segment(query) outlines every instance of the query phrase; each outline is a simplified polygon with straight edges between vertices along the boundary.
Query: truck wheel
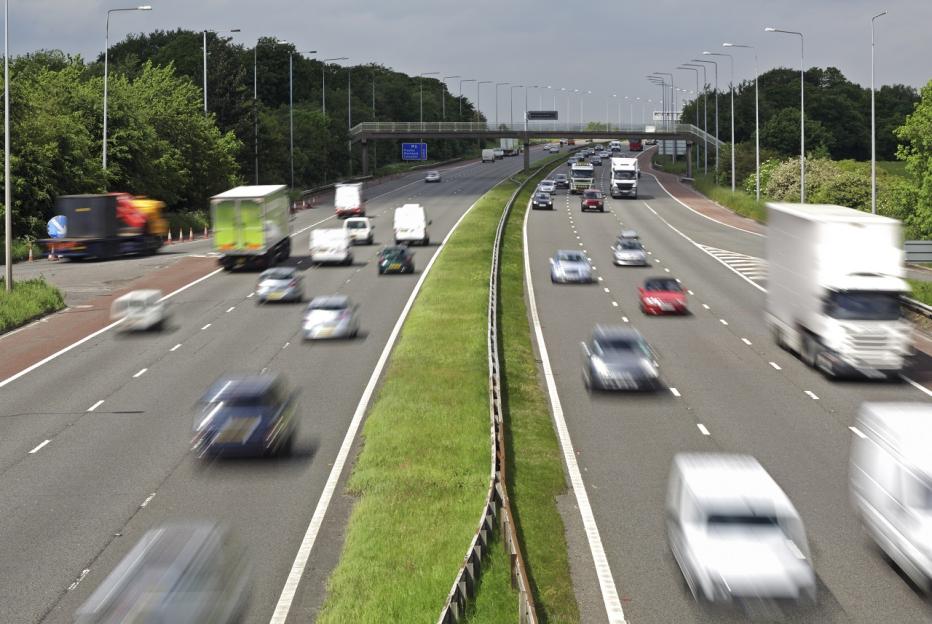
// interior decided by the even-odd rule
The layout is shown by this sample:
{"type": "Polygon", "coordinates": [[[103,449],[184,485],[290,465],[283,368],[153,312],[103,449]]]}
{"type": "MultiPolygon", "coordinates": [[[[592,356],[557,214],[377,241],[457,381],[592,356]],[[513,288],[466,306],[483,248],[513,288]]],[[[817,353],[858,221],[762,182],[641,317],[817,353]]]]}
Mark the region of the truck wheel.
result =
{"type": "Polygon", "coordinates": [[[810,335],[807,333],[803,335],[803,341],[801,357],[804,363],[811,368],[814,367],[818,358],[820,347],[817,341],[810,335]]]}

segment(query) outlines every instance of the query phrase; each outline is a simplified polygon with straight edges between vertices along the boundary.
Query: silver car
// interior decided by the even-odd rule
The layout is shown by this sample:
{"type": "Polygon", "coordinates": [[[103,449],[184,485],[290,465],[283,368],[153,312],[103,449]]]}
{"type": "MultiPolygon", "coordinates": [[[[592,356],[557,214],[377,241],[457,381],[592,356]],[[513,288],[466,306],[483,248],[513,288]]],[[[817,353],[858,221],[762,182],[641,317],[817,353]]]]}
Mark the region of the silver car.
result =
{"type": "Polygon", "coordinates": [[[623,229],[618,236],[619,240],[624,239],[635,239],[635,240],[639,239],[639,235],[637,231],[633,229],[623,229]]]}
{"type": "Polygon", "coordinates": [[[556,184],[555,180],[551,179],[545,179],[540,182],[538,189],[541,192],[545,192],[553,195],[556,191],[556,184]]]}
{"type": "Polygon", "coordinates": [[[581,343],[583,359],[583,381],[588,390],[655,390],[661,387],[656,357],[653,351],[638,331],[624,326],[600,326],[595,327],[589,341],[581,343]]]}
{"type": "Polygon", "coordinates": [[[307,307],[304,316],[302,327],[304,339],[309,340],[332,338],[352,338],[358,336],[359,326],[357,310],[358,306],[352,303],[348,297],[340,295],[315,297],[307,307]]]}
{"type": "Polygon", "coordinates": [[[425,176],[425,182],[441,182],[442,180],[441,175],[439,171],[428,171],[425,176]]]}
{"type": "Polygon", "coordinates": [[[647,253],[639,240],[628,238],[620,238],[616,243],[612,249],[613,253],[613,263],[618,266],[649,266],[647,253]]]}
{"type": "Polygon", "coordinates": [[[574,250],[560,250],[550,259],[551,269],[551,282],[556,283],[590,283],[595,281],[591,264],[588,258],[584,253],[574,250]]]}
{"type": "Polygon", "coordinates": [[[299,302],[303,300],[304,293],[303,286],[303,279],[299,272],[294,267],[277,267],[264,271],[260,276],[256,290],[257,303],[264,303],[270,301],[286,301],[299,302]]]}

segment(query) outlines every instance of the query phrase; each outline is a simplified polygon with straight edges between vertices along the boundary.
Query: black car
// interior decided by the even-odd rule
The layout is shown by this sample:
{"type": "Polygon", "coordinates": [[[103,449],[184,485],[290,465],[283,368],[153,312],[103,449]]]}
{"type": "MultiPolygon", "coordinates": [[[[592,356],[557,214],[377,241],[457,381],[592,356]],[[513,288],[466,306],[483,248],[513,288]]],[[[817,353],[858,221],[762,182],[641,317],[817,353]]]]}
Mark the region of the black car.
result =
{"type": "Polygon", "coordinates": [[[552,198],[550,194],[545,192],[539,192],[534,195],[532,202],[532,209],[554,209],[552,198]]]}
{"type": "Polygon", "coordinates": [[[297,421],[296,414],[296,393],[287,391],[283,378],[278,373],[219,378],[201,398],[194,426],[193,450],[201,456],[261,456],[273,454],[286,454],[290,452],[296,435],[297,421]]]}
{"type": "Polygon", "coordinates": [[[554,177],[555,187],[558,189],[562,188],[568,190],[570,185],[568,176],[565,174],[556,174],[554,177]]]}
{"type": "Polygon", "coordinates": [[[380,251],[377,260],[378,274],[392,273],[413,273],[414,269],[413,254],[406,246],[402,245],[396,246],[387,246],[380,251]]]}

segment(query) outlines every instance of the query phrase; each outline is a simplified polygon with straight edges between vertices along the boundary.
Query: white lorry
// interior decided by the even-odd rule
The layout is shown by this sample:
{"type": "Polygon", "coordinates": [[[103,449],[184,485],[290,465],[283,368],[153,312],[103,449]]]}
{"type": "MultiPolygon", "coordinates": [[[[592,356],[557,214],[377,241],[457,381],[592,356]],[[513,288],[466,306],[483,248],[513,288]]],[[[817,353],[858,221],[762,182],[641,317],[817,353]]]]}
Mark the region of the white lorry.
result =
{"type": "Polygon", "coordinates": [[[901,297],[911,289],[904,279],[904,256],[900,221],[836,205],[769,203],[766,251],[768,266],[768,287],[765,306],[766,321],[778,345],[799,354],[803,361],[831,376],[863,375],[874,378],[893,375],[902,370],[911,352],[911,326],[901,313],[901,297]]]}
{"type": "Polygon", "coordinates": [[[396,244],[405,243],[411,244],[416,242],[425,245],[429,244],[429,233],[427,227],[430,223],[427,219],[425,209],[419,204],[406,204],[395,209],[393,222],[394,232],[394,239],[396,244]]]}
{"type": "Polygon", "coordinates": [[[313,229],[310,233],[309,254],[311,262],[317,264],[353,264],[353,255],[351,247],[352,242],[350,233],[342,228],[331,228],[329,229],[313,229]]]}
{"type": "Polygon", "coordinates": [[[510,138],[502,138],[500,141],[500,148],[502,149],[504,156],[517,156],[521,151],[520,143],[518,139],[510,138]]]}
{"type": "Polygon", "coordinates": [[[481,163],[489,162],[493,162],[496,160],[495,151],[494,149],[483,149],[481,155],[481,163]]]}
{"type": "Polygon", "coordinates": [[[355,216],[365,216],[365,202],[363,196],[363,187],[362,183],[340,183],[335,185],[335,196],[334,201],[336,216],[340,218],[355,216]]]}
{"type": "Polygon", "coordinates": [[[594,168],[592,164],[582,162],[578,162],[571,165],[570,180],[570,190],[571,194],[577,194],[589,189],[592,185],[594,180],[594,168]]]}
{"type": "Polygon", "coordinates": [[[932,403],[864,403],[861,407],[853,430],[849,471],[849,485],[852,503],[867,532],[887,556],[920,588],[927,592],[932,591],[932,521],[932,446],[932,403]]]}
{"type": "Polygon", "coordinates": [[[638,192],[638,179],[640,175],[638,160],[637,158],[613,157],[611,160],[611,171],[610,194],[613,198],[624,197],[631,197],[637,200],[638,192]]]}
{"type": "Polygon", "coordinates": [[[612,140],[609,145],[609,149],[612,153],[621,152],[622,150],[622,146],[621,142],[617,140],[612,140]]]}

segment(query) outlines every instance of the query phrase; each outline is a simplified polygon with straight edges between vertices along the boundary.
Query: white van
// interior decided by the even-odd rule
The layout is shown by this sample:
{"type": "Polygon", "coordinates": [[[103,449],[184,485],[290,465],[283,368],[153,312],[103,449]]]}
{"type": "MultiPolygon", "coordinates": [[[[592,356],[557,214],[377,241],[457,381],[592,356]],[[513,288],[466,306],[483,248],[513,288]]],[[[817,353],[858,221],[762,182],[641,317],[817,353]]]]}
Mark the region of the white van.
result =
{"type": "Polygon", "coordinates": [[[334,229],[312,229],[310,235],[309,250],[310,262],[320,264],[333,263],[350,265],[353,261],[353,256],[351,248],[352,241],[350,235],[346,229],[334,229]]]}
{"type": "Polygon", "coordinates": [[[153,328],[161,329],[167,316],[165,303],[161,300],[163,296],[162,291],[153,289],[131,291],[112,301],[110,316],[112,321],[123,320],[122,329],[129,331],[146,331],[153,328]]]}
{"type": "Polygon", "coordinates": [[[343,229],[349,234],[351,241],[355,244],[366,244],[371,245],[374,241],[374,226],[368,217],[349,217],[344,222],[343,229]]]}
{"type": "Polygon", "coordinates": [[[624,197],[632,197],[637,200],[638,192],[638,180],[640,176],[639,164],[637,158],[624,157],[613,157],[611,160],[611,170],[610,193],[613,198],[624,197]]]}
{"type": "Polygon", "coordinates": [[[482,149],[481,160],[482,163],[489,162],[493,162],[496,160],[495,151],[494,149],[482,149]]]}
{"type": "Polygon", "coordinates": [[[406,204],[394,210],[394,236],[395,244],[418,242],[425,245],[429,244],[429,234],[427,228],[428,222],[424,208],[419,204],[406,204]]]}
{"type": "Polygon", "coordinates": [[[668,539],[672,553],[694,598],[711,602],[726,602],[765,599],[815,600],[816,582],[805,531],[799,515],[787,496],[758,462],[751,456],[713,453],[681,453],[674,457],[668,484],[666,508],[668,539]]]}
{"type": "Polygon", "coordinates": [[[919,587],[929,593],[932,589],[932,469],[932,403],[863,403],[853,431],[849,473],[850,493],[855,510],[868,533],[886,555],[919,587]]]}

